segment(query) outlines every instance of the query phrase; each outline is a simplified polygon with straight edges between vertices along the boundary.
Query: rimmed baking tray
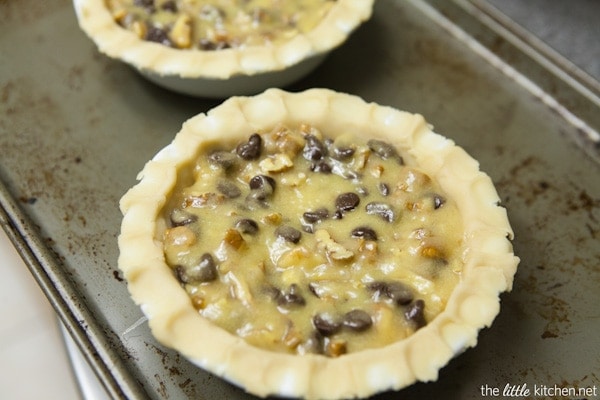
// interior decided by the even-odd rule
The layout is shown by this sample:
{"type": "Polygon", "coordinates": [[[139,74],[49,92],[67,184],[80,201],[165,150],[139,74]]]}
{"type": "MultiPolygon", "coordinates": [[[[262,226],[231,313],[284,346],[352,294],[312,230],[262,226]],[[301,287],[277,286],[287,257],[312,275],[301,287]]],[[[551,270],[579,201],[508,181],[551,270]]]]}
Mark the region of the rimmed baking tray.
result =
{"type": "MultiPolygon", "coordinates": [[[[515,250],[522,260],[512,293],[502,297],[502,310],[492,327],[481,332],[478,346],[463,353],[441,371],[438,382],[415,385],[401,392],[403,399],[424,398],[469,399],[481,398],[484,387],[504,389],[508,385],[600,389],[600,310],[600,163],[599,151],[600,107],[598,83],[559,60],[482,1],[387,0],[378,2],[372,20],[359,29],[346,45],[332,53],[317,71],[291,88],[326,87],[363,96],[366,100],[424,114],[439,132],[453,139],[475,157],[496,184],[515,231],[515,250]]],[[[251,398],[240,390],[196,368],[174,352],[162,347],[153,339],[138,307],[131,301],[117,267],[119,222],[118,198],[135,182],[135,175],[158,150],[170,142],[184,120],[219,103],[180,96],[153,86],[127,67],[99,54],[90,40],[78,29],[71,4],[65,0],[0,2],[0,221],[66,326],[112,397],[138,399],[251,398]]],[[[398,393],[384,393],[376,398],[397,398],[398,393]]]]}

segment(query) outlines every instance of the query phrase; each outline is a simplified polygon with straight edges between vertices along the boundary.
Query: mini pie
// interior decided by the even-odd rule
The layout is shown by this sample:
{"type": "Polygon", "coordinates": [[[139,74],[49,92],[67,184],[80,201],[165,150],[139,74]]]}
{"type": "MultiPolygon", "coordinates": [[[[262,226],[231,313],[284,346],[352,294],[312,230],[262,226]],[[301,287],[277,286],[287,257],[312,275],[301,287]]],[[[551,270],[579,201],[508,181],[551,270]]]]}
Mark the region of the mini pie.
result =
{"type": "Polygon", "coordinates": [[[121,60],[137,68],[143,75],[160,84],[185,93],[222,97],[237,93],[248,94],[262,86],[262,90],[292,82],[315,68],[329,51],[342,44],[357,27],[371,16],[374,0],[301,0],[295,1],[259,0],[73,0],[75,9],[80,26],[96,44],[102,53],[121,60]]]}
{"type": "Polygon", "coordinates": [[[254,97],[233,97],[207,113],[187,120],[173,141],[148,162],[138,177],[140,182],[124,195],[120,204],[124,216],[119,242],[119,264],[133,299],[142,307],[157,340],[179,351],[195,364],[260,396],[270,395],[332,399],[368,396],[381,391],[402,388],[417,381],[432,381],[451,358],[476,343],[479,329],[490,325],[499,311],[499,293],[510,290],[519,259],[512,253],[512,231],[491,179],[479,170],[477,162],[451,141],[435,133],[422,117],[364,101],[354,96],[318,88],[295,94],[272,88],[254,97]]]}

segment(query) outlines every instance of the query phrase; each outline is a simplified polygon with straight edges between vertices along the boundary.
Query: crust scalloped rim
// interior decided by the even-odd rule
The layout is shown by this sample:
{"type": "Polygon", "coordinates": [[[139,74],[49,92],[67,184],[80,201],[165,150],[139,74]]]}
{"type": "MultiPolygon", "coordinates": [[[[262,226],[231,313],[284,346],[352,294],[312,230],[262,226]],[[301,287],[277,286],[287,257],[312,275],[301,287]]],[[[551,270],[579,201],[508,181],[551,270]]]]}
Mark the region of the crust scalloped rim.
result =
{"type": "Polygon", "coordinates": [[[122,197],[120,206],[124,216],[119,242],[120,251],[119,264],[133,299],[140,304],[155,337],[166,346],[176,349],[197,365],[260,396],[274,395],[326,399],[365,397],[381,391],[403,388],[417,381],[435,381],[440,368],[456,355],[476,344],[479,330],[490,326],[500,309],[500,293],[510,291],[519,260],[512,252],[512,229],[490,178],[479,170],[479,164],[452,141],[434,133],[422,116],[366,102],[355,96],[324,89],[312,89],[299,93],[270,89],[257,96],[231,98],[207,113],[198,115],[185,122],[173,141],[148,162],[138,176],[139,182],[122,197]],[[257,129],[271,127],[280,122],[291,124],[305,122],[313,124],[330,136],[349,130],[384,139],[396,145],[408,164],[415,164],[439,182],[443,190],[456,201],[464,225],[466,248],[462,275],[444,310],[426,326],[405,339],[381,348],[365,350],[335,358],[313,355],[298,356],[273,352],[252,346],[200,316],[164,261],[161,238],[167,223],[159,216],[170,194],[180,182],[181,172],[190,166],[205,144],[245,138],[257,129]]]}
{"type": "Polygon", "coordinates": [[[328,52],[345,41],[352,31],[371,16],[374,0],[338,0],[321,22],[313,29],[271,46],[251,46],[213,51],[205,51],[198,49],[177,49],[140,39],[133,33],[119,26],[102,0],[72,0],[80,27],[96,44],[101,52],[113,58],[120,59],[140,70],[151,71],[161,76],[173,75],[185,78],[194,78],[225,79],[237,75],[253,75],[258,73],[279,71],[312,57],[328,52]]]}

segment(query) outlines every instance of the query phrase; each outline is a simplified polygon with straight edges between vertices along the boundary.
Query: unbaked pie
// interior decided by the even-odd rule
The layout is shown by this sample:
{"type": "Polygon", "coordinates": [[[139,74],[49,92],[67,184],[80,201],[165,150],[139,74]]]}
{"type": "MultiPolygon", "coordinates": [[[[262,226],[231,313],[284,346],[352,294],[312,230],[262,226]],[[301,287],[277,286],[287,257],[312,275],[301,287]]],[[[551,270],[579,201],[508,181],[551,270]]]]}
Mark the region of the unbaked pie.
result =
{"type": "Polygon", "coordinates": [[[80,26],[94,41],[102,53],[130,64],[151,80],[170,89],[188,94],[210,97],[224,97],[257,93],[269,87],[280,87],[299,79],[316,68],[330,51],[342,44],[357,27],[371,16],[374,0],[304,0],[290,1],[268,0],[73,0],[80,26]]]}
{"type": "Polygon", "coordinates": [[[433,132],[422,117],[363,101],[354,96],[318,88],[295,94],[273,88],[255,97],[233,97],[209,112],[186,121],[174,141],[144,166],[139,183],[120,200],[124,217],[119,243],[121,253],[119,262],[134,300],[141,305],[158,340],[184,354],[190,361],[260,396],[273,395],[314,398],[364,397],[387,389],[399,389],[419,380],[435,380],[439,369],[465,348],[475,345],[479,329],[490,325],[499,311],[499,293],[510,290],[518,261],[511,250],[512,231],[490,178],[479,170],[477,162],[451,141],[433,132]]]}

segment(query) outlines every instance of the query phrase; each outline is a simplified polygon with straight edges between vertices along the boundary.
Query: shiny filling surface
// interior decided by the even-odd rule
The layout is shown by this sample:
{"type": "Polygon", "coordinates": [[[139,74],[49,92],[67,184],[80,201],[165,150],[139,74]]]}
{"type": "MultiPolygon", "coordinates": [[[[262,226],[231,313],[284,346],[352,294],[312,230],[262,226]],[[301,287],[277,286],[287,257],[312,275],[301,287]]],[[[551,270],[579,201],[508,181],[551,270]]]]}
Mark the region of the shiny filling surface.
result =
{"type": "Polygon", "coordinates": [[[336,0],[299,0],[291,1],[269,0],[106,0],[107,6],[117,23],[136,34],[141,39],[159,43],[171,47],[185,49],[217,50],[221,49],[263,45],[291,38],[298,34],[310,31],[322,20],[336,0]]]}
{"type": "Polygon", "coordinates": [[[168,226],[163,235],[165,257],[174,274],[189,295],[192,303],[201,315],[253,345],[274,351],[296,354],[314,353],[334,357],[364,349],[381,347],[407,337],[429,322],[444,309],[449,297],[460,278],[463,250],[462,227],[457,209],[434,180],[416,167],[405,164],[402,156],[390,143],[374,139],[366,141],[350,135],[329,136],[312,126],[305,124],[298,126],[278,126],[269,131],[253,133],[244,141],[227,146],[211,144],[205,146],[194,167],[191,185],[174,192],[164,213],[168,226]]]}

